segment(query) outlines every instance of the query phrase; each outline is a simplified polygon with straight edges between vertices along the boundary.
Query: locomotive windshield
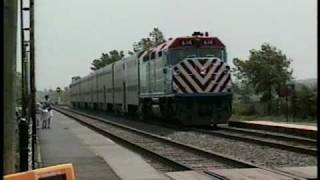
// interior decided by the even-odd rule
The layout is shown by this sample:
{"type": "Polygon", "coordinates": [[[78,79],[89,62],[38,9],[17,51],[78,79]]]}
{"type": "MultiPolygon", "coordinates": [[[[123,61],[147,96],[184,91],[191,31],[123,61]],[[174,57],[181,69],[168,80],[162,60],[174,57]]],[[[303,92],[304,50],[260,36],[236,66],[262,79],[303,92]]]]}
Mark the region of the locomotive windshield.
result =
{"type": "Polygon", "coordinates": [[[203,48],[182,48],[177,49],[173,49],[168,52],[168,60],[169,64],[175,64],[184,59],[184,58],[203,57],[217,57],[226,62],[226,53],[225,49],[204,48],[203,48]]]}

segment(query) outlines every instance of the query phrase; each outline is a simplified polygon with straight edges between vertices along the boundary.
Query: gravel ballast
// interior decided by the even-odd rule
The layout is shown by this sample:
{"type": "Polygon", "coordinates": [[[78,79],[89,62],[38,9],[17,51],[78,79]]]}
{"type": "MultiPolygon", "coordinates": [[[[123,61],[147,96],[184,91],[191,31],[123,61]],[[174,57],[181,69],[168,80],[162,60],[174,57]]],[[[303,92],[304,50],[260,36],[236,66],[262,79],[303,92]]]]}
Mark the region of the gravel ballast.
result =
{"type": "Polygon", "coordinates": [[[219,137],[213,135],[207,134],[191,131],[186,131],[168,128],[156,125],[148,124],[140,121],[130,120],[119,117],[108,116],[100,114],[95,114],[108,120],[120,123],[135,128],[169,138],[176,141],[187,144],[202,148],[206,150],[223,154],[234,157],[241,160],[253,163],[257,165],[269,167],[274,168],[286,167],[303,166],[317,166],[317,157],[309,155],[303,154],[298,153],[262,145],[255,144],[227,138],[219,137]]]}

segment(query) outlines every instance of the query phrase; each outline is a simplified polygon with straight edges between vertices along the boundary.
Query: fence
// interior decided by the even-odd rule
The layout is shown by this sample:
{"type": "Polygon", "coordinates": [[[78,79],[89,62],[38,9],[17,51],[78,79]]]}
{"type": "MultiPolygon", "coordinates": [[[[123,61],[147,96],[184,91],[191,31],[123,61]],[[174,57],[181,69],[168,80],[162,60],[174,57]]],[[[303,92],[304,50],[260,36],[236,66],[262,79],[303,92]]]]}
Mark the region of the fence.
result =
{"type": "Polygon", "coordinates": [[[317,112],[316,104],[309,103],[307,104],[299,104],[291,99],[290,98],[287,102],[285,98],[279,98],[271,101],[266,102],[254,101],[247,102],[233,101],[233,114],[240,115],[250,115],[267,116],[271,115],[272,116],[284,116],[284,117],[288,116],[288,118],[293,119],[310,119],[308,118],[316,119],[317,117],[317,112]]]}

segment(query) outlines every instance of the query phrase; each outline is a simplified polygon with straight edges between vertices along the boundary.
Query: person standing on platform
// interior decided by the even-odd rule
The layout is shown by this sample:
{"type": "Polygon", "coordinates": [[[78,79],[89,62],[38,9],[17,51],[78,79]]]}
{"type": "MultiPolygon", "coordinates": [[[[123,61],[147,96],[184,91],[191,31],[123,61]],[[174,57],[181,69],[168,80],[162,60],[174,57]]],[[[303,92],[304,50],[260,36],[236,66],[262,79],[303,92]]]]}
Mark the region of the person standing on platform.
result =
{"type": "Polygon", "coordinates": [[[42,128],[45,129],[43,128],[48,128],[49,119],[50,115],[49,108],[51,109],[51,104],[52,104],[50,99],[49,96],[50,95],[45,95],[44,98],[45,99],[43,103],[42,112],[41,118],[42,122],[42,128]]]}
{"type": "Polygon", "coordinates": [[[49,97],[49,95],[45,95],[44,99],[45,97],[44,105],[48,107],[52,105],[51,100],[49,97]]]}
{"type": "Polygon", "coordinates": [[[47,128],[48,118],[49,118],[49,114],[48,110],[46,106],[44,106],[42,110],[41,116],[42,124],[42,129],[47,128]]]}
{"type": "Polygon", "coordinates": [[[47,124],[47,128],[50,128],[51,120],[53,116],[53,111],[51,107],[49,105],[48,111],[48,115],[47,124]]]}
{"type": "Polygon", "coordinates": [[[41,104],[39,103],[37,103],[36,106],[36,127],[39,128],[41,120],[41,112],[42,112],[41,108],[41,104]]]}

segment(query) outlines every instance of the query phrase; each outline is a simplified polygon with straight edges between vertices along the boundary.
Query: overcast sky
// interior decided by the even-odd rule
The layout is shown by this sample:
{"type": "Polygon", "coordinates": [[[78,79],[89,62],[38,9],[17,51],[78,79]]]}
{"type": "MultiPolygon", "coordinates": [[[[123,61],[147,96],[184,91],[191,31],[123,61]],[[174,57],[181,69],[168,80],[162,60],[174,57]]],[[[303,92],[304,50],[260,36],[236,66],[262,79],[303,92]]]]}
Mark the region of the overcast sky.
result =
{"type": "Polygon", "coordinates": [[[217,36],[227,47],[229,62],[235,57],[244,58],[248,57],[250,49],[259,49],[262,43],[267,42],[282,50],[287,56],[293,59],[292,67],[294,71],[294,77],[298,79],[317,78],[317,29],[316,25],[317,15],[317,0],[156,0],[43,0],[37,0],[36,5],[36,63],[37,89],[64,87],[71,83],[71,77],[77,75],[84,76],[90,72],[90,64],[94,58],[99,58],[102,52],[108,52],[113,49],[126,50],[132,50],[132,43],[146,36],[154,27],[158,27],[164,34],[166,38],[180,36],[191,35],[193,31],[208,31],[210,35],[217,36]]]}

